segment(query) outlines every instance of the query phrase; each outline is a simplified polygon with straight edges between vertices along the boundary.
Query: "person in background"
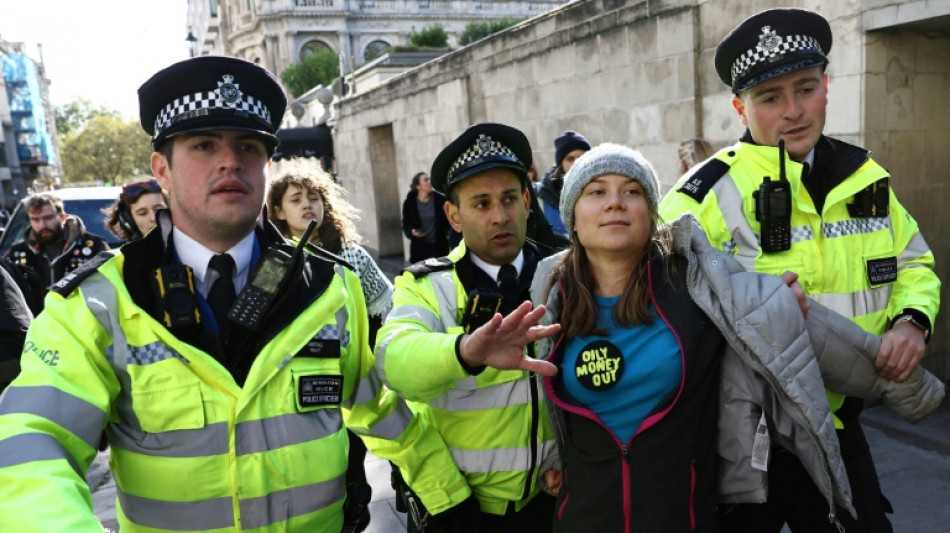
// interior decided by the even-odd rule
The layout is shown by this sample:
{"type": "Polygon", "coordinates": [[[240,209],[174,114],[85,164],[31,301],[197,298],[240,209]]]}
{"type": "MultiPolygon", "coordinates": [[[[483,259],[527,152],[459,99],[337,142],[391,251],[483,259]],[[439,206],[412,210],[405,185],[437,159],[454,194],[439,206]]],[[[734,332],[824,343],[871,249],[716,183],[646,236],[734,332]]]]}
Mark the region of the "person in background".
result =
{"type": "Polygon", "coordinates": [[[4,268],[0,268],[0,296],[2,300],[0,307],[0,394],[18,374],[20,369],[20,359],[24,346],[24,342],[28,328],[34,317],[13,275],[4,268]]]}
{"type": "Polygon", "coordinates": [[[714,151],[710,143],[703,139],[699,138],[693,138],[680,143],[678,150],[680,165],[680,175],[684,174],[691,168],[697,164],[704,161],[713,155],[714,151]]]}
{"type": "MultiPolygon", "coordinates": [[[[540,314],[526,301],[534,270],[545,252],[525,241],[530,200],[526,172],[532,161],[531,146],[522,132],[505,124],[473,124],[439,153],[432,166],[433,185],[447,194],[446,211],[451,225],[462,234],[463,242],[445,257],[411,265],[396,280],[394,306],[378,336],[376,368],[383,382],[409,400],[411,408],[434,422],[477,499],[461,521],[430,520],[425,533],[456,533],[460,531],[503,533],[549,533],[554,510],[552,497],[542,491],[540,474],[551,467],[547,460],[555,444],[543,403],[537,373],[553,370],[552,365],[532,359],[535,339],[555,332],[557,327],[532,329],[540,314]]],[[[411,532],[416,520],[407,520],[411,532]]]]}
{"type": "MultiPolygon", "coordinates": [[[[392,284],[361,244],[362,238],[355,227],[359,212],[345,198],[345,190],[335,182],[316,159],[295,157],[275,164],[270,176],[267,205],[269,216],[284,236],[297,242],[304,235],[310,222],[315,220],[317,225],[309,240],[313,244],[340,256],[353,266],[362,287],[369,317],[369,346],[375,346],[376,335],[392,305],[392,284]]],[[[370,522],[369,503],[373,492],[366,479],[364,463],[366,448],[361,439],[353,432],[348,432],[349,448],[347,475],[348,496],[344,531],[361,532],[370,522]]]]}
{"type": "Polygon", "coordinates": [[[415,263],[429,258],[445,256],[449,251],[450,227],[444,212],[445,196],[433,190],[430,177],[426,172],[420,172],[413,176],[409,192],[404,200],[402,212],[402,228],[405,235],[410,241],[410,250],[409,263],[415,263]]]}
{"type": "Polygon", "coordinates": [[[37,193],[26,199],[25,207],[32,228],[25,234],[23,239],[13,244],[4,256],[11,261],[30,267],[40,276],[44,287],[48,288],[69,273],[77,269],[93,259],[98,253],[110,249],[103,237],[85,231],[85,224],[78,217],[66,214],[62,200],[51,193],[37,193]]]}
{"type": "MultiPolygon", "coordinates": [[[[707,233],[711,244],[732,254],[746,270],[773,273],[796,271],[806,292],[875,335],[882,335],[884,348],[876,364],[882,377],[902,382],[920,364],[939,307],[941,283],[934,271],[934,257],[915,220],[898,200],[890,183],[892,176],[863,149],[824,135],[830,80],[825,72],[832,43],[831,24],[817,12],[786,8],[761,11],[738,24],[718,45],[714,63],[720,78],[733,91],[732,105],[746,130],[737,144],[725,148],[683,176],[661,205],[660,214],[668,219],[691,211],[707,233]]],[[[837,532],[839,525],[828,520],[830,510],[822,508],[820,490],[805,472],[803,463],[779,443],[773,443],[766,502],[735,505],[724,515],[723,532],[778,533],[787,522],[793,532],[837,532]]],[[[834,510],[845,530],[873,533],[891,532],[890,505],[882,493],[871,452],[859,421],[863,400],[829,393],[858,520],[834,510]]]]}
{"type": "Polygon", "coordinates": [[[158,210],[167,209],[168,205],[167,197],[156,179],[152,178],[129,183],[123,186],[122,191],[114,204],[108,208],[101,210],[106,215],[105,224],[111,233],[123,241],[128,242],[142,238],[156,223],[156,214],[158,210]]]}
{"type": "Polygon", "coordinates": [[[912,406],[901,413],[915,419],[937,409],[944,394],[943,383],[932,375],[899,386],[878,378],[872,364],[882,342],[844,317],[806,299],[792,272],[779,277],[745,271],[735,260],[711,246],[691,215],[685,215],[669,226],[661,226],[657,210],[660,188],[651,164],[639,153],[624,146],[604,143],[581,156],[564,180],[560,210],[573,242],[571,249],[541,261],[532,284],[532,300],[549,310],[542,323],[561,323],[563,335],[539,341],[538,357],[558,365],[559,373],[543,379],[565,473],[557,483],[557,474],[550,474],[558,495],[554,532],[633,531],[644,533],[719,532],[718,502],[754,497],[768,486],[758,449],[768,437],[788,443],[824,488],[820,505],[827,514],[834,501],[849,509],[845,477],[821,376],[828,374],[828,383],[870,396],[885,387],[905,396],[893,406],[912,406]]]}
{"type": "Polygon", "coordinates": [[[558,241],[558,247],[563,248],[569,245],[568,236],[559,213],[559,200],[564,176],[570,169],[578,157],[592,147],[586,138],[578,132],[567,130],[555,139],[555,165],[548,170],[542,179],[538,188],[538,195],[544,216],[550,225],[555,237],[558,241]]]}
{"type": "Polygon", "coordinates": [[[275,133],[287,107],[287,98],[277,77],[257,64],[233,57],[200,56],[171,65],[152,76],[138,89],[141,125],[152,140],[151,172],[169,194],[169,210],[159,211],[156,229],[112,253],[103,254],[52,289],[45,309],[29,327],[19,375],[0,398],[0,531],[101,532],[83,475],[93,459],[101,431],[106,428],[116,488],[116,516],[121,531],[257,531],[263,533],[340,533],[344,519],[347,428],[359,433],[374,454],[398,464],[426,506],[438,513],[450,512],[471,493],[441,438],[427,421],[413,415],[398,395],[382,387],[373,372],[374,359],[368,341],[368,317],[358,278],[341,260],[309,254],[292,245],[262,217],[268,163],[278,141],[275,133]]]}

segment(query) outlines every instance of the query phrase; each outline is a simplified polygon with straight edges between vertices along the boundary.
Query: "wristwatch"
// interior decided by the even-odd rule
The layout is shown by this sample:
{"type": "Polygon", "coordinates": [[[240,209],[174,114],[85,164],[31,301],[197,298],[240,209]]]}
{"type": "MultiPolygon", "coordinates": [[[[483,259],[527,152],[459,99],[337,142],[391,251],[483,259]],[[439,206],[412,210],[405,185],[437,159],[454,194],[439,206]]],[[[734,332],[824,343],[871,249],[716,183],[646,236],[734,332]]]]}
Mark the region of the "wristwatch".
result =
{"type": "Polygon", "coordinates": [[[929,340],[930,332],[926,325],[922,324],[921,322],[914,318],[914,316],[910,314],[904,314],[895,319],[892,324],[892,328],[898,324],[904,322],[909,322],[913,325],[920,329],[924,334],[925,340],[929,340]]]}

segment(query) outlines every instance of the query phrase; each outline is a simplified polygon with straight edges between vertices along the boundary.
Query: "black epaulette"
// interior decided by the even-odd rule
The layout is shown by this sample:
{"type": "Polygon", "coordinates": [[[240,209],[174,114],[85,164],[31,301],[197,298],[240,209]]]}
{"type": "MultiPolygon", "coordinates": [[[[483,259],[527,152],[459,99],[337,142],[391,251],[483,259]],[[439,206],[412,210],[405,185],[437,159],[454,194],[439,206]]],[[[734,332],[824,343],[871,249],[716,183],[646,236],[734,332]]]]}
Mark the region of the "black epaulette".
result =
{"type": "Polygon", "coordinates": [[[315,256],[330,262],[338,263],[351,270],[355,271],[355,267],[346,260],[346,259],[308,241],[306,245],[308,252],[315,256]]]}
{"type": "Polygon", "coordinates": [[[691,197],[698,202],[702,202],[704,198],[719,179],[728,172],[730,165],[716,158],[711,158],[694,171],[689,178],[677,191],[691,197]]]}
{"type": "Polygon", "coordinates": [[[116,255],[114,250],[101,252],[78,268],[67,274],[62,278],[51,286],[50,290],[59,294],[65,297],[69,295],[78,287],[80,283],[99,268],[103,264],[116,255]]]}
{"type": "Polygon", "coordinates": [[[404,272],[410,272],[417,280],[433,272],[448,270],[454,269],[455,263],[447,257],[437,257],[433,258],[429,258],[423,261],[418,262],[404,269],[404,272]]]}

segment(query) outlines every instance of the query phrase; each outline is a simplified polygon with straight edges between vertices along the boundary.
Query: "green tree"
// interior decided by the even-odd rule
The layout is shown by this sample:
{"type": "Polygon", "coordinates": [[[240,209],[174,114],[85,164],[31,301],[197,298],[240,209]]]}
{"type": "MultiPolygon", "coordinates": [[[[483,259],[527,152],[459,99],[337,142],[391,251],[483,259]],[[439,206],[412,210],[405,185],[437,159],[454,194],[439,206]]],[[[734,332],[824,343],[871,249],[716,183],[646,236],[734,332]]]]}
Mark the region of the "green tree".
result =
{"type": "Polygon", "coordinates": [[[409,40],[412,45],[418,47],[444,48],[448,47],[448,36],[441,24],[433,24],[435,25],[425,27],[417,33],[414,28],[410,34],[409,40]]]}
{"type": "Polygon", "coordinates": [[[320,50],[309,55],[304,60],[285,69],[281,75],[282,80],[289,90],[294,98],[299,96],[319,85],[329,85],[340,75],[339,68],[339,60],[337,54],[331,50],[320,50]]]}
{"type": "MultiPolygon", "coordinates": [[[[69,129],[66,134],[60,134],[60,146],[65,177],[65,182],[83,182],[116,183],[138,176],[150,174],[150,161],[152,150],[149,138],[137,122],[121,120],[116,113],[108,110],[101,114],[92,114],[83,120],[81,129],[69,129]]],[[[67,121],[72,121],[76,118],[64,112],[67,121]]]]}
{"type": "Polygon", "coordinates": [[[490,35],[522,22],[525,19],[507,17],[490,21],[474,22],[468,23],[459,38],[459,45],[465,46],[490,35]]]}
{"type": "Polygon", "coordinates": [[[119,113],[100,105],[95,104],[88,99],[78,98],[66,104],[55,108],[54,113],[57,129],[60,136],[66,135],[74,132],[81,131],[86,125],[91,118],[102,115],[119,117],[119,113]]]}

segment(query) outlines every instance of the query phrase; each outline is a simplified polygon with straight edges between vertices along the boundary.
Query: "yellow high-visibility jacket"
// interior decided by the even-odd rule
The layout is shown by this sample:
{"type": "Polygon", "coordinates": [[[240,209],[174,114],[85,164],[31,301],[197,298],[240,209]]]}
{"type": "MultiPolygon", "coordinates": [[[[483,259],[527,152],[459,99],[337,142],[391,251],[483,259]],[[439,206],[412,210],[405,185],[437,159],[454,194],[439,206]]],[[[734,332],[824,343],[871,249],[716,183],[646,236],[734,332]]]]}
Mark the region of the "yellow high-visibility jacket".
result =
{"type": "Polygon", "coordinates": [[[417,276],[411,272],[405,272],[395,280],[394,306],[377,337],[376,368],[388,386],[405,396],[412,410],[434,422],[477,498],[482,512],[504,515],[509,502],[519,511],[540,491],[538,476],[553,464],[555,453],[554,435],[543,399],[539,376],[527,372],[486,368],[477,375],[469,375],[456,358],[456,345],[464,330],[459,324],[469,297],[454,265],[467,253],[463,242],[446,257],[432,263],[433,271],[417,276]]]}
{"type": "MultiPolygon", "coordinates": [[[[836,166],[845,178],[827,193],[822,212],[818,212],[802,180],[803,165],[785,157],[786,175],[791,187],[791,249],[765,254],[760,247],[760,223],[756,219],[754,192],[758,190],[766,175],[775,180],[779,178],[779,152],[777,148],[741,142],[721,150],[706,163],[696,167],[679,181],[662,200],[659,209],[661,217],[669,221],[688,211],[693,213],[707,234],[712,246],[730,253],[747,269],[779,275],[787,270],[797,273],[805,293],[827,307],[849,318],[869,332],[881,336],[888,328],[891,320],[909,310],[923,313],[933,325],[939,306],[940,282],[934,271],[934,258],[915,221],[897,199],[890,187],[879,190],[887,211],[876,207],[873,212],[852,216],[855,195],[867,190],[873,191],[886,184],[890,174],[868,156],[867,151],[824,136],[820,142],[829,143],[842,163],[836,166]]],[[[829,400],[834,410],[841,406],[843,397],[829,393],[829,400]]]]}
{"type": "MultiPolygon", "coordinates": [[[[356,275],[340,266],[304,253],[305,269],[279,321],[253,337],[256,357],[242,388],[213,356],[181,340],[134,302],[127,287],[130,276],[148,276],[125,268],[131,243],[72,288],[48,294],[45,310],[30,327],[22,359],[22,371],[0,401],[0,531],[101,532],[93,513],[90,492],[83,475],[96,454],[100,433],[106,426],[117,493],[116,514],[122,532],[340,532],[347,460],[346,426],[362,436],[373,453],[398,464],[426,506],[438,513],[464,500],[471,493],[438,434],[378,381],[368,343],[366,309],[356,275]]],[[[156,229],[146,239],[161,239],[156,229]]]]}

